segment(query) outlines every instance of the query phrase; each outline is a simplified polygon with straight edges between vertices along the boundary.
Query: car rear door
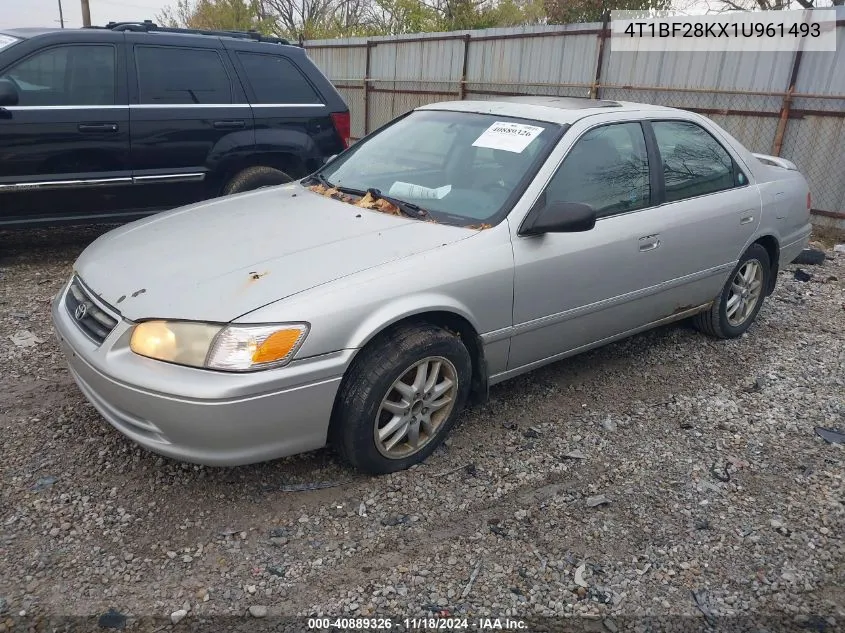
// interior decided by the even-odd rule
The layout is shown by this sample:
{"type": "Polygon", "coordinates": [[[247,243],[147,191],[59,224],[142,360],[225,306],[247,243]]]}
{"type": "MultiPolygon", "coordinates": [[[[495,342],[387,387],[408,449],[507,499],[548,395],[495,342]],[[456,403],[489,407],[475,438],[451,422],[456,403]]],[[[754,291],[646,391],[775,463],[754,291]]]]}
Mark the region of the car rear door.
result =
{"type": "Polygon", "coordinates": [[[22,225],[42,221],[59,222],[117,213],[130,203],[131,175],[129,160],[129,126],[123,33],[98,33],[96,38],[86,39],[78,32],[27,39],[12,49],[18,56],[0,69],[0,78],[15,85],[19,95],[18,105],[3,108],[0,114],[0,222],[22,225]]]}
{"type": "Polygon", "coordinates": [[[221,162],[237,154],[247,156],[254,151],[254,125],[251,110],[234,70],[218,37],[136,33],[126,33],[130,49],[129,88],[131,140],[131,158],[137,194],[161,208],[171,208],[219,194],[223,184],[218,168],[221,162]]]}
{"type": "Polygon", "coordinates": [[[709,270],[720,271],[702,285],[703,301],[715,298],[719,294],[728,274],[757,230],[761,220],[761,198],[758,190],[733,154],[703,126],[693,121],[667,118],[651,120],[647,125],[652,129],[662,169],[664,195],[661,208],[668,227],[680,227],[673,240],[678,246],[691,272],[705,273],[709,270]]]}

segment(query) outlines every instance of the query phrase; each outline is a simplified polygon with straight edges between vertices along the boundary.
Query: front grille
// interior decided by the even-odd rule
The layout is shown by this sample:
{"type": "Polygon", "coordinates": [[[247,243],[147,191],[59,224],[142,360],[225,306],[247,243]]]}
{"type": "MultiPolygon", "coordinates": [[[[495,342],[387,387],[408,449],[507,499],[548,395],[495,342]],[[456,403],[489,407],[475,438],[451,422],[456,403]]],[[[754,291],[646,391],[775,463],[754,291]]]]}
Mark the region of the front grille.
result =
{"type": "Polygon", "coordinates": [[[95,304],[91,298],[90,294],[81,283],[78,278],[74,277],[66,294],[65,301],[66,308],[71,317],[85,334],[100,345],[117,324],[117,319],[108,314],[95,304]]]}

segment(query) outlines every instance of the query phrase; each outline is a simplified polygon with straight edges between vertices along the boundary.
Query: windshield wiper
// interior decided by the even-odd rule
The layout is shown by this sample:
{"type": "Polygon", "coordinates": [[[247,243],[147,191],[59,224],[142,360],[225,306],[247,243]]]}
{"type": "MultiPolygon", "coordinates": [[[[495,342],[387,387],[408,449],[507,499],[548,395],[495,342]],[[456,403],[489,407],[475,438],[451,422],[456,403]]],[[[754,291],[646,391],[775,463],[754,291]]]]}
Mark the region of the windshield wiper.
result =
{"type": "Polygon", "coordinates": [[[321,172],[317,172],[309,177],[309,180],[314,181],[329,189],[334,189],[339,192],[351,195],[363,196],[366,192],[361,190],[340,186],[332,184],[321,172]]]}
{"type": "Polygon", "coordinates": [[[429,212],[415,204],[393,197],[383,195],[380,190],[373,188],[368,188],[367,191],[373,198],[381,199],[395,206],[406,216],[416,219],[421,219],[428,216],[429,212]]]}

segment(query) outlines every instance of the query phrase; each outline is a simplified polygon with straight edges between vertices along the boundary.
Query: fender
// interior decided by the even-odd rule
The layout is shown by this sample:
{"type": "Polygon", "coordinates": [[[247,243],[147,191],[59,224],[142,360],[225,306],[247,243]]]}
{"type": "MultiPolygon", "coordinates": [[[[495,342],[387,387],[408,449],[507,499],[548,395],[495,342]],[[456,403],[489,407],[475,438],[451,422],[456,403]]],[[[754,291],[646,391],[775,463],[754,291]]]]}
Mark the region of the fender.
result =
{"type": "Polygon", "coordinates": [[[444,294],[427,292],[399,298],[384,305],[367,317],[351,335],[347,340],[345,347],[349,349],[360,349],[380,333],[399,321],[407,318],[432,312],[444,312],[454,314],[466,320],[478,334],[479,330],[478,322],[466,306],[461,302],[444,294]]]}
{"type": "Polygon", "coordinates": [[[324,154],[311,136],[301,129],[301,123],[291,123],[280,129],[255,129],[255,146],[253,151],[258,155],[268,153],[278,154],[282,153],[294,155],[304,161],[317,160],[321,165],[324,158],[324,154]]]}
{"type": "Polygon", "coordinates": [[[206,166],[209,171],[216,171],[222,163],[236,157],[240,157],[249,155],[253,153],[255,148],[255,136],[253,130],[244,130],[227,134],[219,139],[212,148],[208,155],[206,162],[206,166]]]}

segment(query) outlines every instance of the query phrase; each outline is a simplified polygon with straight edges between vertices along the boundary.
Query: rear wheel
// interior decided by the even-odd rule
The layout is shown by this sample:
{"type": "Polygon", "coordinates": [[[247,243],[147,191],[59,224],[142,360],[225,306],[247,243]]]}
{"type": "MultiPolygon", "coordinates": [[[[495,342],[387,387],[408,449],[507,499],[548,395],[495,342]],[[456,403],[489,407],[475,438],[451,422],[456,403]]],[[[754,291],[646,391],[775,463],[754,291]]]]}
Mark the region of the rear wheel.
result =
{"type": "Polygon", "coordinates": [[[444,439],[462,411],[469,394],[472,365],[468,351],[457,336],[441,328],[426,324],[397,328],[363,350],[353,363],[341,387],[332,420],[331,442],[341,455],[354,466],[365,473],[381,474],[403,470],[426,459],[444,439]]]}
{"type": "Polygon", "coordinates": [[[229,195],[249,191],[268,186],[274,186],[287,183],[293,181],[292,177],[280,170],[266,166],[253,166],[240,171],[227,182],[223,189],[223,195],[229,195]]]}
{"type": "Polygon", "coordinates": [[[739,337],[750,327],[759,312],[770,283],[771,265],[769,256],[765,248],[758,244],[753,244],[742,256],[719,295],[708,310],[695,316],[692,321],[698,330],[715,337],[725,339],[739,337]]]}

